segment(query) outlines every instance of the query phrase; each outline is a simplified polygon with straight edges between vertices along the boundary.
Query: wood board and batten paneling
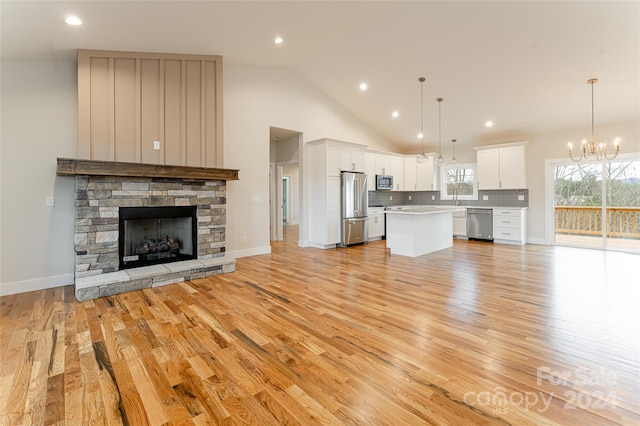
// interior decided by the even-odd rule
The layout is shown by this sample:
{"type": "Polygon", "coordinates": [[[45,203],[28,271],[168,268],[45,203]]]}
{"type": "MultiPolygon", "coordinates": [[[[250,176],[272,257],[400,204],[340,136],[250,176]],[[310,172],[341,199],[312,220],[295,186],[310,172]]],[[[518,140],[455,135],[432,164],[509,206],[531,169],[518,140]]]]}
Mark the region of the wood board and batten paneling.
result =
{"type": "Polygon", "coordinates": [[[199,167],[223,167],[222,86],[222,56],[78,50],[79,157],[90,160],[132,162],[199,167]],[[160,141],[160,150],[154,149],[154,141],[160,141]]]}

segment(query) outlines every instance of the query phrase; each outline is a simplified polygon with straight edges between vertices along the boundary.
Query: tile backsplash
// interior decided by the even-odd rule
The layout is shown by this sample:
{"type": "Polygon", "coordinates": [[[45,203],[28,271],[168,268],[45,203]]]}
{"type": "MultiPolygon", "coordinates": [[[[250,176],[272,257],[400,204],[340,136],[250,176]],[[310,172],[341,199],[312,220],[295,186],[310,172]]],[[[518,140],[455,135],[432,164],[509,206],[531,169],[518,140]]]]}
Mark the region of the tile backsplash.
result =
{"type": "MultiPolygon", "coordinates": [[[[409,205],[454,205],[454,200],[440,200],[440,191],[369,191],[369,206],[386,206],[409,205]]],[[[517,190],[478,190],[478,200],[460,200],[460,204],[466,206],[475,206],[480,207],[484,206],[505,207],[529,207],[529,198],[528,189],[519,189],[517,190]],[[487,200],[483,200],[486,196],[487,200]]]]}

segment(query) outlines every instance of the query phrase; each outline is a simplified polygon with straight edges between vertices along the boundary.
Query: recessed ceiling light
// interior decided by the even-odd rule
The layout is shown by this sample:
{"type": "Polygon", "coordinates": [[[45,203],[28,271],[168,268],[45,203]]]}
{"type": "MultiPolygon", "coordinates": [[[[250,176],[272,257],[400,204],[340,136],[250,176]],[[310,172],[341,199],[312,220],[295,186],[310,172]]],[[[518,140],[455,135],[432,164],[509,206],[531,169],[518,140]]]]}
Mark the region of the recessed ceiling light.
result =
{"type": "Polygon", "coordinates": [[[276,37],[274,40],[274,44],[278,44],[276,45],[282,44],[284,40],[280,37],[276,37]]]}
{"type": "Polygon", "coordinates": [[[392,116],[393,118],[397,118],[399,115],[398,111],[394,111],[393,113],[392,111],[392,116]]]}
{"type": "Polygon", "coordinates": [[[494,123],[492,122],[494,121],[487,121],[485,124],[486,127],[488,128],[492,127],[494,123]]]}
{"type": "Polygon", "coordinates": [[[367,90],[368,86],[367,83],[363,82],[359,85],[360,90],[363,91],[367,90]]]}
{"type": "Polygon", "coordinates": [[[78,17],[74,16],[70,16],[66,18],[65,22],[70,25],[75,26],[81,25],[82,23],[82,22],[78,17]]]}

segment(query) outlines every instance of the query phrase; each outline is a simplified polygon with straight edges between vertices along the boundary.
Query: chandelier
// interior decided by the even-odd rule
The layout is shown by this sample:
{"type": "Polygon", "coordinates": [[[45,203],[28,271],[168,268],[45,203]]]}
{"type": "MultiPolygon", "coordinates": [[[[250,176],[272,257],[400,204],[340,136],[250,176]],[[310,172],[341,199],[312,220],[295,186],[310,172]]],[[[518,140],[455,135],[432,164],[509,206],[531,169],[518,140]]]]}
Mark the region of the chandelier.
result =
{"type": "Polygon", "coordinates": [[[619,152],[619,145],[620,139],[616,138],[614,141],[614,147],[613,154],[610,158],[606,152],[606,143],[595,139],[594,132],[594,105],[593,86],[597,81],[596,77],[586,81],[591,87],[591,140],[589,141],[583,139],[579,148],[580,153],[579,157],[574,158],[573,153],[573,145],[570,141],[568,144],[569,152],[569,156],[572,161],[577,162],[581,161],[583,159],[588,159],[594,155],[599,162],[604,159],[609,160],[615,159],[619,152]]]}
{"type": "Polygon", "coordinates": [[[423,93],[423,84],[426,79],[423,77],[419,77],[418,81],[420,82],[421,104],[421,128],[420,133],[418,136],[421,141],[421,153],[417,157],[417,163],[424,163],[428,161],[429,157],[425,154],[424,149],[424,117],[423,102],[424,98],[423,93]]]}

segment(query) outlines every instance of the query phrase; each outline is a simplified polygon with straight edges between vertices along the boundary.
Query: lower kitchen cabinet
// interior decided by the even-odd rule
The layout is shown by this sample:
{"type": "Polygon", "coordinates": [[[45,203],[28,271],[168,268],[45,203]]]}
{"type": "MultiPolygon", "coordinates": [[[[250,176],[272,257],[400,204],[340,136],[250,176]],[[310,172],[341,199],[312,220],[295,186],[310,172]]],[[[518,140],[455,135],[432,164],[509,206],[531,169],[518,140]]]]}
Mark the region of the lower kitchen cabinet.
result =
{"type": "Polygon", "coordinates": [[[466,209],[459,211],[455,211],[452,213],[453,223],[453,237],[467,237],[467,213],[466,209]]]}
{"type": "Polygon", "coordinates": [[[526,209],[493,208],[493,234],[494,242],[498,243],[518,245],[524,245],[526,242],[526,209]]]}
{"type": "Polygon", "coordinates": [[[385,215],[384,210],[376,211],[369,207],[369,212],[368,219],[369,217],[368,232],[368,240],[375,240],[380,239],[385,236],[385,215]]]}

